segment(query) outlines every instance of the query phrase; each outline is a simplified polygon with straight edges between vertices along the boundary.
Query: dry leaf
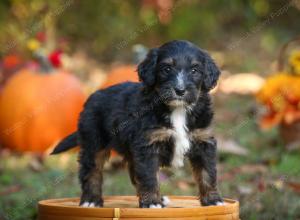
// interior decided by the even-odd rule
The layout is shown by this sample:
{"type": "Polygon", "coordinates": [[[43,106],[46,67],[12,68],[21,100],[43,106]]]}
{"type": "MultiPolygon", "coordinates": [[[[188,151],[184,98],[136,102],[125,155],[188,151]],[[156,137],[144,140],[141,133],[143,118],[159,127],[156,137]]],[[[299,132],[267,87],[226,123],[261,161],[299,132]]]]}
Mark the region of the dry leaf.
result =
{"type": "Polygon", "coordinates": [[[229,153],[237,155],[244,156],[248,155],[248,150],[245,148],[241,146],[235,141],[232,139],[226,139],[222,137],[217,137],[218,143],[219,143],[218,147],[219,151],[225,153],[229,153]]]}
{"type": "Polygon", "coordinates": [[[239,73],[241,74],[236,74],[229,76],[224,79],[221,79],[219,87],[219,90],[226,94],[235,93],[244,95],[257,93],[260,88],[261,88],[265,81],[264,78],[256,74],[252,73],[239,73]]]}
{"type": "Polygon", "coordinates": [[[297,193],[299,193],[300,195],[300,183],[296,182],[287,182],[287,184],[286,182],[287,186],[297,193]]]}

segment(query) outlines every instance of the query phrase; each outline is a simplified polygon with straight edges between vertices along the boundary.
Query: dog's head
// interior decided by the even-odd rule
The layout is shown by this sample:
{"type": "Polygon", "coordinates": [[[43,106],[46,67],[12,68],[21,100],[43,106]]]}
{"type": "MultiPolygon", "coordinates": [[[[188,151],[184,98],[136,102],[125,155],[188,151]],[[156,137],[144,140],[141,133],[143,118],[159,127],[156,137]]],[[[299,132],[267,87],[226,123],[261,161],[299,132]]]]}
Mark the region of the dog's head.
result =
{"type": "Polygon", "coordinates": [[[202,50],[195,45],[187,41],[176,40],[167,43],[158,48],[151,49],[144,61],[139,64],[138,69],[139,78],[145,85],[148,89],[157,91],[158,95],[165,98],[167,104],[171,106],[184,105],[189,105],[195,103],[201,93],[207,92],[215,86],[219,76],[220,72],[218,68],[208,53],[202,50]]]}

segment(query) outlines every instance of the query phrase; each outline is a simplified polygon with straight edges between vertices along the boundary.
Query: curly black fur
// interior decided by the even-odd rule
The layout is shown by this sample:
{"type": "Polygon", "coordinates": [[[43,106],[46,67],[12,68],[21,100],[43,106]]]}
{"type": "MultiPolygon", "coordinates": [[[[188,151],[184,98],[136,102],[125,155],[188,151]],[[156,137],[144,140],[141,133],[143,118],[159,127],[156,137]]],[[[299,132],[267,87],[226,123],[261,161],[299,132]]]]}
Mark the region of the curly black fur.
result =
{"type": "Polygon", "coordinates": [[[190,138],[185,137],[195,130],[200,131],[208,128],[213,117],[210,97],[208,92],[216,85],[220,72],[216,65],[208,54],[190,42],[177,40],[172,41],[150,51],[145,59],[138,67],[138,72],[141,83],[123,83],[96,92],[89,97],[80,116],[77,132],[69,136],[59,144],[53,153],[59,153],[79,144],[81,148],[79,161],[80,165],[80,172],[79,176],[82,188],[81,205],[91,205],[102,206],[102,169],[104,160],[108,157],[107,153],[112,147],[128,161],[128,166],[132,183],[136,186],[139,199],[140,207],[148,207],[162,203],[157,176],[159,166],[169,166],[176,163],[176,157],[180,159],[181,155],[175,155],[177,141],[176,136],[183,142],[188,139],[188,143],[177,145],[187,147],[187,152],[182,151],[190,160],[198,185],[202,205],[214,205],[223,200],[217,192],[216,177],[216,143],[210,135],[208,139],[190,138]],[[175,129],[171,116],[177,108],[185,114],[185,130],[175,129]],[[204,180],[205,173],[208,177],[204,180]],[[179,131],[185,131],[181,135],[179,131]]]}

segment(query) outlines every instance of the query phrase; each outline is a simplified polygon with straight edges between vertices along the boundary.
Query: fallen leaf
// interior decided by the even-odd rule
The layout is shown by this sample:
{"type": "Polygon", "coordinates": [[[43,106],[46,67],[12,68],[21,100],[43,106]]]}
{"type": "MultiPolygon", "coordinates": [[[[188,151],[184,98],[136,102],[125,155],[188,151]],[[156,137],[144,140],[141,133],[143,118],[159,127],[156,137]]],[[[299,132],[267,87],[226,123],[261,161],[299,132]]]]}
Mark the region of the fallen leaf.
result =
{"type": "Polygon", "coordinates": [[[220,80],[219,90],[224,93],[228,94],[235,93],[244,95],[257,93],[262,86],[264,84],[265,80],[264,78],[254,73],[238,73],[240,74],[236,74],[232,75],[220,80]]]}
{"type": "Polygon", "coordinates": [[[249,194],[253,193],[253,188],[249,186],[238,186],[238,190],[240,194],[247,195],[251,195],[249,194]]]}
{"type": "Polygon", "coordinates": [[[299,193],[300,195],[300,183],[296,182],[286,182],[287,186],[297,193],[299,193]]]}
{"type": "Polygon", "coordinates": [[[43,162],[40,158],[34,157],[33,157],[31,161],[30,161],[28,165],[30,169],[31,169],[36,172],[39,172],[43,170],[44,166],[43,162]]]}
{"type": "Polygon", "coordinates": [[[273,186],[278,190],[282,190],[284,185],[284,181],[280,180],[277,180],[275,181],[270,185],[273,186]]]}
{"type": "Polygon", "coordinates": [[[235,177],[236,173],[230,172],[225,172],[227,173],[222,173],[222,175],[219,175],[218,180],[221,181],[227,180],[231,180],[235,177]]]}
{"type": "Polygon", "coordinates": [[[219,151],[225,153],[229,153],[237,155],[244,156],[248,155],[248,150],[241,146],[235,141],[232,139],[226,139],[222,137],[217,137],[218,143],[219,143],[218,147],[219,151]]]}
{"type": "Polygon", "coordinates": [[[0,192],[0,196],[4,196],[9,194],[17,192],[21,190],[21,187],[18,185],[13,185],[15,186],[11,186],[0,192]]]}
{"type": "Polygon", "coordinates": [[[265,181],[261,178],[260,178],[257,185],[259,191],[262,192],[266,190],[266,185],[265,181]]]}
{"type": "Polygon", "coordinates": [[[268,171],[267,167],[265,165],[257,164],[245,164],[247,165],[243,165],[237,168],[235,168],[239,171],[238,172],[251,174],[256,173],[264,173],[268,171]]]}

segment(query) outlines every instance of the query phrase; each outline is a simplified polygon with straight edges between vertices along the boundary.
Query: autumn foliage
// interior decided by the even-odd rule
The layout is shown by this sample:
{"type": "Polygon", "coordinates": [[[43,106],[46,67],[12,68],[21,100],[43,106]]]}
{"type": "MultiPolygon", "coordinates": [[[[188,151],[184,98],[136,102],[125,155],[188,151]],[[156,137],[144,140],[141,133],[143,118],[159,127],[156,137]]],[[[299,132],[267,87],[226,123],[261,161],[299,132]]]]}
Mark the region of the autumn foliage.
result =
{"type": "Polygon", "coordinates": [[[291,56],[289,60],[289,70],[284,72],[280,72],[268,78],[260,91],[258,92],[257,97],[258,101],[263,104],[266,108],[266,112],[261,119],[260,124],[262,128],[269,128],[276,125],[283,123],[284,124],[291,124],[299,120],[300,120],[300,56],[300,52],[294,52],[291,56]]]}

